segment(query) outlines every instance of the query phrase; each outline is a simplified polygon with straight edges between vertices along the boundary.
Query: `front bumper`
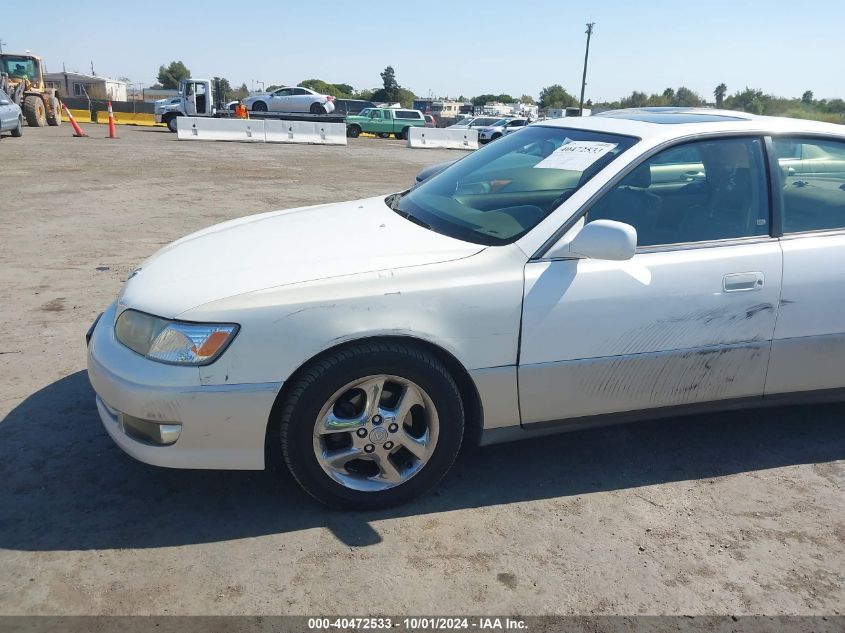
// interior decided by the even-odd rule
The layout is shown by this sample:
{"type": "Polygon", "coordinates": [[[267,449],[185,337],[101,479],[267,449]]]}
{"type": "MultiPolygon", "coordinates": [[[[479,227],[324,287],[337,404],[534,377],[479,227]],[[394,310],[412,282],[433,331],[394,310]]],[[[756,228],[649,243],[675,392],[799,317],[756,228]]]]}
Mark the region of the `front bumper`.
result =
{"type": "Polygon", "coordinates": [[[148,360],[125,347],[114,336],[115,307],[113,303],[94,326],[88,349],[88,375],[97,396],[97,407],[104,426],[111,437],[127,453],[138,460],[154,465],[177,468],[261,470],[265,465],[265,434],[271,409],[282,383],[202,385],[198,368],[167,365],[148,360]],[[122,414],[141,420],[170,425],[181,424],[181,430],[174,444],[163,446],[140,441],[127,434],[121,421],[122,414]]]}

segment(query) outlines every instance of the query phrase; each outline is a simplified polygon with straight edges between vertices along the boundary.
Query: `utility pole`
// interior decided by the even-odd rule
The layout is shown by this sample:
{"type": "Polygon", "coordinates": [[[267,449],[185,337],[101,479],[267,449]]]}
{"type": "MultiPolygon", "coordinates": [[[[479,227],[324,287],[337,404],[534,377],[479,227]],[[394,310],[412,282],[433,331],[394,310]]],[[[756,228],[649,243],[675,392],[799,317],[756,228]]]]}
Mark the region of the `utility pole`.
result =
{"type": "Polygon", "coordinates": [[[580,99],[579,106],[579,116],[583,116],[583,112],[585,89],[586,83],[587,67],[589,52],[590,41],[593,29],[595,23],[587,23],[587,38],[585,55],[580,99]]]}

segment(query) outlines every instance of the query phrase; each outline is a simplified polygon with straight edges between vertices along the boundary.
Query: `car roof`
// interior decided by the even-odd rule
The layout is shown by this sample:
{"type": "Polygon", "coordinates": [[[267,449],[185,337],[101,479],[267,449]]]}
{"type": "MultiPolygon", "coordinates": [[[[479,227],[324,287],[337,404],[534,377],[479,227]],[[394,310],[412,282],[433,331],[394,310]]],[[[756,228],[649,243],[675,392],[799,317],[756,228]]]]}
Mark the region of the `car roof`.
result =
{"type": "Polygon", "coordinates": [[[585,117],[571,117],[544,120],[533,125],[573,128],[633,136],[645,139],[675,138],[703,133],[736,132],[775,134],[788,133],[815,133],[845,136],[845,126],[829,123],[782,117],[762,116],[742,112],[703,108],[632,108],[604,112],[585,117]]]}
{"type": "Polygon", "coordinates": [[[755,116],[742,112],[727,111],[701,108],[662,107],[644,107],[604,111],[593,116],[603,116],[633,120],[650,123],[665,124],[697,123],[704,122],[713,122],[729,120],[750,120],[755,116]]]}

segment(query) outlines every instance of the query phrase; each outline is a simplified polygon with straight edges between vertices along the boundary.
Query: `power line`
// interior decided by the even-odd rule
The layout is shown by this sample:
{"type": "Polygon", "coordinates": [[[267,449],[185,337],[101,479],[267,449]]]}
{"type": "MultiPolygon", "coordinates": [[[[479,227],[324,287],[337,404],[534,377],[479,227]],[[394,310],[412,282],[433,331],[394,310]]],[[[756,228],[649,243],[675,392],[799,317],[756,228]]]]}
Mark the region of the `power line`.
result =
{"type": "Polygon", "coordinates": [[[584,97],[585,93],[586,80],[590,41],[595,22],[587,23],[587,32],[586,30],[587,37],[582,82],[581,92],[579,106],[579,116],[583,116],[584,97]]]}

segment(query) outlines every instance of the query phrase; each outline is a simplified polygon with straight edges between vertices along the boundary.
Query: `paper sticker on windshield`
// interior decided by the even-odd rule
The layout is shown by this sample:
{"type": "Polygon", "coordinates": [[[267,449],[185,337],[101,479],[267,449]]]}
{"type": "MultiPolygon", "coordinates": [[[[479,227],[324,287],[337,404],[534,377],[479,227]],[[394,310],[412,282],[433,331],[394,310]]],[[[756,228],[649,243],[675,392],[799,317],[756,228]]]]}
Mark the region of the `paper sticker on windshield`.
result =
{"type": "Polygon", "coordinates": [[[533,167],[537,168],[556,169],[562,170],[583,171],[617,146],[616,143],[592,141],[571,141],[558,148],[554,152],[533,167]]]}

